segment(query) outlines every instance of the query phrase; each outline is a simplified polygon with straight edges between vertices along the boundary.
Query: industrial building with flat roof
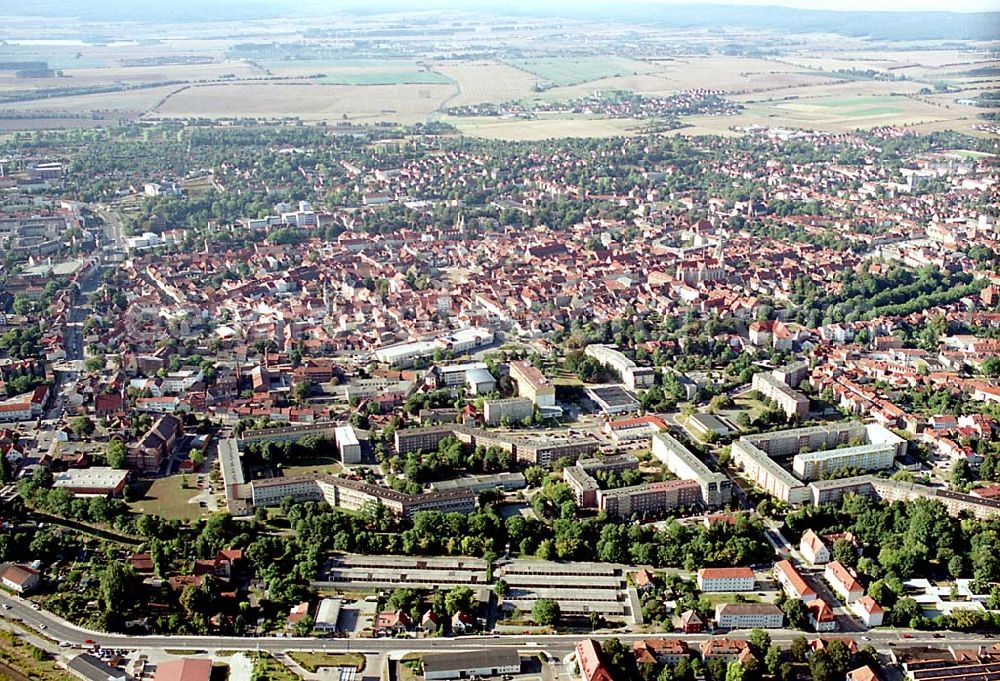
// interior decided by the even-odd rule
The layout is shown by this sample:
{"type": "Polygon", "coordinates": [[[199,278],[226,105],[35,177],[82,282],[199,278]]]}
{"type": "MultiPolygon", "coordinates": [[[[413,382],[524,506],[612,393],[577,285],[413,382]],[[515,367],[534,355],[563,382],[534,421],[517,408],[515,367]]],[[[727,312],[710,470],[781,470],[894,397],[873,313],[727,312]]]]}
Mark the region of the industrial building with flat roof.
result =
{"type": "Polygon", "coordinates": [[[493,648],[467,652],[439,653],[423,655],[423,666],[424,678],[428,681],[452,679],[478,678],[520,673],[521,669],[520,657],[516,650],[507,648],[493,648]]]}
{"type": "Polygon", "coordinates": [[[537,600],[547,598],[558,601],[562,614],[575,617],[584,617],[592,612],[608,617],[624,617],[640,622],[642,617],[637,596],[627,585],[622,569],[606,563],[560,563],[548,561],[524,560],[513,560],[497,565],[496,576],[507,584],[507,591],[502,604],[505,611],[511,612],[515,609],[524,612],[530,611],[537,600]]]}
{"type": "Polygon", "coordinates": [[[92,467],[84,469],[71,469],[53,474],[53,488],[67,490],[75,496],[120,496],[126,487],[129,471],[116,469],[108,467],[92,467]]]}
{"type": "Polygon", "coordinates": [[[602,413],[609,415],[637,412],[640,406],[639,402],[633,394],[620,386],[614,385],[599,387],[590,387],[585,390],[588,397],[595,403],[602,413]]]}
{"type": "Polygon", "coordinates": [[[357,434],[352,426],[348,425],[343,425],[336,428],[334,432],[334,438],[341,460],[345,464],[360,464],[362,459],[362,448],[357,434]]]}

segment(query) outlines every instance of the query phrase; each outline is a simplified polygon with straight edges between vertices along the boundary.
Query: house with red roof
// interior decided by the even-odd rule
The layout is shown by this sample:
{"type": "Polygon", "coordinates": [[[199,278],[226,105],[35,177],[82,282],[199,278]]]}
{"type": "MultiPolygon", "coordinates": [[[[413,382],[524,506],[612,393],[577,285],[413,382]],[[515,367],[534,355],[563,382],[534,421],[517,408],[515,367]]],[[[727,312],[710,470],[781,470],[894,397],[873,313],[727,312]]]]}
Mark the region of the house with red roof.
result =
{"type": "Polygon", "coordinates": [[[881,626],[883,622],[884,610],[870,595],[864,595],[856,600],[851,606],[852,610],[864,623],[867,627],[871,628],[881,626]]]}
{"type": "Polygon", "coordinates": [[[615,681],[604,662],[601,653],[600,643],[592,639],[585,639],[576,643],[575,654],[582,681],[615,681]]]}
{"type": "Polygon", "coordinates": [[[847,603],[852,603],[864,595],[864,589],[858,580],[854,571],[839,561],[832,561],[825,567],[824,577],[838,595],[847,603]]]}

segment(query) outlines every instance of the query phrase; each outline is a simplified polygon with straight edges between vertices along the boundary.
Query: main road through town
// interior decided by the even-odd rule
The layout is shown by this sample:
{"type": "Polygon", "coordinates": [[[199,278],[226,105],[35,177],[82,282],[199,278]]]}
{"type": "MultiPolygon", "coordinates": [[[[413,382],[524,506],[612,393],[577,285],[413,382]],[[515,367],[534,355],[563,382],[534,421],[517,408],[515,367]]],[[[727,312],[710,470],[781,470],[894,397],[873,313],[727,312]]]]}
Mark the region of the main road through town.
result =
{"type": "MultiPolygon", "coordinates": [[[[597,639],[618,638],[627,641],[665,636],[684,639],[693,644],[713,637],[707,634],[645,633],[610,632],[566,634],[548,634],[496,635],[423,638],[329,639],[315,638],[160,635],[139,636],[102,633],[81,628],[49,612],[35,609],[31,602],[0,592],[0,615],[7,619],[20,621],[23,625],[55,640],[85,647],[95,643],[104,647],[133,649],[212,650],[229,650],[283,652],[297,650],[368,653],[378,655],[401,651],[438,652],[512,647],[522,651],[543,651],[560,658],[572,651],[576,641],[589,636],[597,639]]],[[[855,638],[859,646],[870,644],[884,651],[890,643],[909,645],[946,645],[958,647],[970,647],[994,644],[992,638],[982,635],[947,632],[936,634],[908,630],[876,629],[855,638]]],[[[786,645],[794,638],[805,634],[801,631],[783,629],[769,631],[773,642],[786,645]]],[[[746,636],[748,632],[737,631],[726,634],[732,636],[746,636]]]]}

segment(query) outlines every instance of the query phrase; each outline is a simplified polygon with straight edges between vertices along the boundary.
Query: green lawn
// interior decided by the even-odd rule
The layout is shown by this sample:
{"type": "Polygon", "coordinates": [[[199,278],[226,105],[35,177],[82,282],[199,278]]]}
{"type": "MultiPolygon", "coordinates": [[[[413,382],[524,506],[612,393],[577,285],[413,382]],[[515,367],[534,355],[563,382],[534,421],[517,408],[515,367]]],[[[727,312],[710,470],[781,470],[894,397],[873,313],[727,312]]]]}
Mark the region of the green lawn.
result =
{"type": "Polygon", "coordinates": [[[321,667],[353,667],[360,672],[365,668],[365,656],[358,653],[328,653],[306,652],[288,652],[289,657],[309,672],[316,673],[321,667]]]}
{"type": "Polygon", "coordinates": [[[747,411],[751,419],[754,419],[760,416],[767,408],[765,404],[761,401],[742,396],[734,397],[734,402],[737,407],[742,410],[747,411]]]}
{"type": "Polygon", "coordinates": [[[298,676],[291,671],[281,663],[276,660],[267,653],[263,653],[254,661],[254,674],[253,678],[266,679],[270,681],[298,681],[298,676]]]}
{"type": "Polygon", "coordinates": [[[614,56],[593,56],[576,58],[543,58],[510,60],[511,65],[532,73],[559,86],[566,86],[614,76],[630,76],[636,73],[647,73],[653,70],[651,66],[642,62],[614,56]]]}
{"type": "Polygon", "coordinates": [[[316,458],[304,461],[300,461],[298,466],[286,466],[282,469],[286,477],[291,477],[316,473],[333,474],[339,473],[343,468],[342,464],[334,457],[316,457],[316,458]]]}
{"type": "Polygon", "coordinates": [[[201,491],[196,486],[197,475],[177,475],[155,480],[143,498],[132,504],[132,511],[158,515],[166,519],[187,520],[196,519],[207,513],[207,509],[202,508],[196,503],[188,502],[201,491]],[[183,489],[182,481],[186,476],[189,487],[183,489]]]}

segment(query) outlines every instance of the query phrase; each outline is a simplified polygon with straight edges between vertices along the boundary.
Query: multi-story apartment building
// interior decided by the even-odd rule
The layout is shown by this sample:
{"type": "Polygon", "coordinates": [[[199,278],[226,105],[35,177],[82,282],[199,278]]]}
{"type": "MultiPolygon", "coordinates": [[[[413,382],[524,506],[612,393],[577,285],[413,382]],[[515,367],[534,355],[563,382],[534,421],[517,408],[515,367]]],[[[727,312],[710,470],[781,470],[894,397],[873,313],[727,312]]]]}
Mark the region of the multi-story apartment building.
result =
{"type": "Polygon", "coordinates": [[[790,387],[771,372],[753,374],[752,383],[752,388],[762,394],[765,398],[774,400],[789,418],[796,418],[803,419],[808,417],[810,408],[810,399],[800,392],[790,387]]]}
{"type": "Polygon", "coordinates": [[[707,506],[721,506],[729,502],[731,495],[731,481],[724,474],[713,471],[675,438],[667,433],[657,433],[652,436],[652,454],[670,471],[680,479],[697,481],[701,489],[702,501],[707,506]]]}
{"type": "Polygon", "coordinates": [[[697,575],[698,588],[704,592],[746,592],[753,591],[755,587],[755,578],[753,570],[747,567],[731,567],[729,568],[702,568],[697,575]]]}
{"type": "Polygon", "coordinates": [[[640,367],[618,350],[610,346],[599,344],[591,344],[586,347],[585,354],[593,358],[598,362],[612,369],[618,373],[624,385],[632,390],[650,387],[654,383],[655,369],[648,367],[640,367]]]}
{"type": "Polygon", "coordinates": [[[751,604],[721,603],[716,605],[715,614],[716,626],[725,629],[734,629],[757,628],[767,629],[782,628],[784,621],[784,612],[774,604],[751,604]]]}
{"type": "Polygon", "coordinates": [[[614,517],[644,516],[679,507],[698,505],[701,501],[701,489],[696,481],[686,480],[670,480],[608,490],[598,490],[597,495],[599,509],[614,517]]]}
{"type": "Polygon", "coordinates": [[[517,384],[519,396],[530,398],[533,403],[541,407],[555,407],[555,385],[530,363],[520,360],[510,361],[509,367],[511,379],[517,384]]]}
{"type": "Polygon", "coordinates": [[[405,429],[397,429],[394,434],[394,445],[397,453],[402,454],[413,452],[436,450],[441,441],[450,436],[454,436],[454,429],[448,426],[430,426],[432,427],[405,429]]]}
{"type": "Polygon", "coordinates": [[[801,600],[804,602],[808,602],[816,598],[816,591],[810,586],[806,582],[802,576],[788,560],[782,560],[775,563],[774,568],[774,574],[776,579],[790,598],[801,600]]]}
{"type": "MultiPolygon", "coordinates": [[[[891,453],[895,457],[906,453],[906,441],[880,425],[854,422],[807,427],[743,437],[732,445],[732,461],[743,470],[746,477],[773,496],[793,504],[807,503],[813,499],[814,491],[775,459],[786,460],[801,455],[803,462],[800,467],[803,472],[813,470],[813,462],[837,461],[839,454],[837,448],[853,444],[857,447],[869,444],[873,448],[864,453],[881,452],[879,462],[891,453]]],[[[851,461],[854,454],[850,452],[844,460],[851,461]]],[[[830,470],[837,470],[831,465],[830,470]]]]}
{"type": "Polygon", "coordinates": [[[864,591],[853,570],[838,561],[830,561],[824,571],[824,577],[829,583],[833,589],[846,603],[850,604],[864,595],[864,591]]]}
{"type": "Polygon", "coordinates": [[[867,471],[891,468],[896,456],[896,447],[891,443],[861,445],[840,449],[797,454],[793,459],[793,471],[799,479],[808,481],[826,478],[840,470],[853,468],[867,471]]]}
{"type": "Polygon", "coordinates": [[[397,515],[409,517],[420,511],[434,511],[468,513],[476,508],[476,496],[471,490],[461,489],[441,491],[412,495],[399,492],[388,488],[331,475],[311,475],[289,478],[275,478],[250,482],[253,506],[272,506],[281,503],[286,497],[298,501],[314,501],[325,500],[329,505],[350,510],[361,510],[371,503],[380,503],[397,515]]]}
{"type": "Polygon", "coordinates": [[[483,404],[485,424],[493,426],[498,425],[506,420],[509,424],[519,422],[526,418],[533,416],[534,404],[528,397],[515,397],[505,399],[485,400],[483,404]]]}

